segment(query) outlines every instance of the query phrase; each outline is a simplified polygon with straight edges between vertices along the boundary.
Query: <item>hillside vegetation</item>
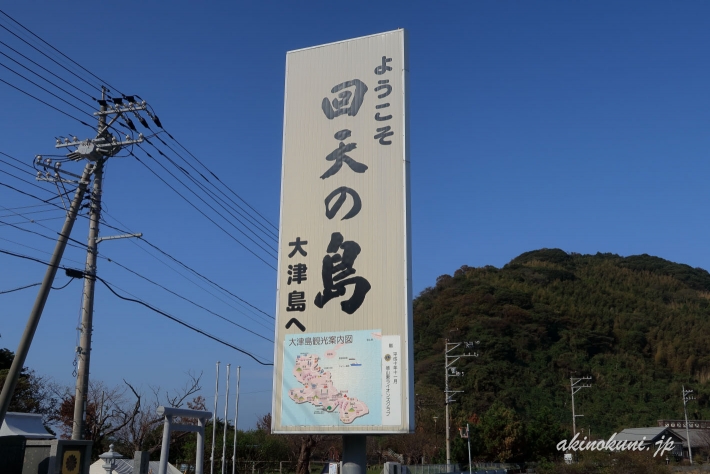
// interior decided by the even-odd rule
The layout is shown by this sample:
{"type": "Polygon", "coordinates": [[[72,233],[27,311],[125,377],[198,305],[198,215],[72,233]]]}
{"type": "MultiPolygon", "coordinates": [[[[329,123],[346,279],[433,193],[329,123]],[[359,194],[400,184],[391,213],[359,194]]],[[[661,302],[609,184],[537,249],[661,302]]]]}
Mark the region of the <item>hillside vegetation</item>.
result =
{"type": "Polygon", "coordinates": [[[655,426],[659,418],[683,418],[681,384],[694,389],[697,400],[689,403],[689,417],[710,420],[710,275],[707,271],[646,255],[623,257],[612,254],[581,255],[552,249],[525,252],[500,269],[492,267],[473,268],[465,266],[436,280],[436,285],[423,291],[414,301],[415,345],[415,372],[419,426],[430,433],[436,428],[443,438],[444,373],[443,358],[445,340],[478,342],[479,358],[461,359],[456,365],[465,375],[450,379],[452,390],[464,390],[452,407],[454,427],[470,421],[476,426],[478,452],[485,458],[512,459],[549,453],[550,439],[537,449],[530,444],[550,433],[570,437],[571,425],[570,377],[592,375],[591,387],[576,394],[577,426],[603,438],[626,427],[655,426]],[[485,439],[490,433],[508,429],[505,453],[494,453],[496,442],[485,439]]]}

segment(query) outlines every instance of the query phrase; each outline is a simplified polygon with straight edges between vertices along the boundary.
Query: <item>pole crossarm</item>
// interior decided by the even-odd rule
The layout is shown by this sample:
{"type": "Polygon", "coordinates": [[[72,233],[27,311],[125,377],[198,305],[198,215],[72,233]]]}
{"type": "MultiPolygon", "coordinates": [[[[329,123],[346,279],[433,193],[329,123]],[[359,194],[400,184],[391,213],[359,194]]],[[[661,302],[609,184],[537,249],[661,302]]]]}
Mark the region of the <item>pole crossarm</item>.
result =
{"type": "Polygon", "coordinates": [[[113,236],[100,237],[95,240],[97,244],[103,241],[120,239],[129,238],[139,238],[143,236],[143,234],[141,233],[133,233],[131,234],[125,234],[113,236]]]}

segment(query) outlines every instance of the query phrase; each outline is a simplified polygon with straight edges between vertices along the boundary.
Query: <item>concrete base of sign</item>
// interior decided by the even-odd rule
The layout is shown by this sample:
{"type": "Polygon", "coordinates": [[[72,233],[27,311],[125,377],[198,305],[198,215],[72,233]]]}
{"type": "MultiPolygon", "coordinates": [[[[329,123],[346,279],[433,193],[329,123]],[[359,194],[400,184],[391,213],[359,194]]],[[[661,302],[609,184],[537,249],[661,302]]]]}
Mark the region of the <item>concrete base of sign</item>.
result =
{"type": "Polygon", "coordinates": [[[353,434],[351,435],[343,435],[343,443],[342,474],[366,474],[366,435],[362,434],[353,434]]]}

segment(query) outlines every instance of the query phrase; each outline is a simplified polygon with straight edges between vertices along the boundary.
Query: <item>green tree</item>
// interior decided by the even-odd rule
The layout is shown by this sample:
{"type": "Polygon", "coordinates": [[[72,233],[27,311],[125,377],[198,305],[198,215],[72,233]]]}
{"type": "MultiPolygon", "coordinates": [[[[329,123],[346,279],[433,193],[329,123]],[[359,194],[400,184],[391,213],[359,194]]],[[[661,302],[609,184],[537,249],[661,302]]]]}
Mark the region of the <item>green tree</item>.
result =
{"type": "MultiPolygon", "coordinates": [[[[24,367],[22,370],[10,403],[9,412],[35,413],[43,415],[45,423],[49,420],[56,411],[58,402],[56,384],[47,377],[37,375],[34,371],[24,367]]],[[[0,351],[0,390],[4,385],[14,357],[14,353],[3,347],[0,351]]]]}
{"type": "Polygon", "coordinates": [[[502,403],[497,400],[484,415],[481,422],[481,428],[484,446],[492,459],[498,462],[507,462],[519,457],[522,452],[523,435],[524,435],[522,423],[513,409],[508,408],[502,403]]]}
{"type": "Polygon", "coordinates": [[[557,450],[556,446],[561,440],[565,439],[567,434],[558,421],[550,408],[544,407],[537,412],[525,425],[525,459],[531,461],[550,460],[557,459],[562,455],[557,450]]]}

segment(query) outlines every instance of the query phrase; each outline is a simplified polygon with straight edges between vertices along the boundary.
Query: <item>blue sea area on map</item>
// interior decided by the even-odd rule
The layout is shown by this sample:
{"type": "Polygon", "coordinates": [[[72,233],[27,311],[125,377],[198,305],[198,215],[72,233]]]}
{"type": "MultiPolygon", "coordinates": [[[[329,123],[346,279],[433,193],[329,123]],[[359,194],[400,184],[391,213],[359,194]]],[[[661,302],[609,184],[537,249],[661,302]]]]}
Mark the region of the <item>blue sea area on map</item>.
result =
{"type": "Polygon", "coordinates": [[[282,426],[363,426],[380,425],[382,421],[381,356],[381,347],[380,330],[289,335],[284,340],[284,372],[282,380],[282,426]],[[369,412],[346,424],[341,421],[338,408],[330,412],[309,402],[298,403],[288,396],[292,389],[300,390],[305,388],[294,375],[297,357],[307,357],[314,354],[319,357],[318,366],[324,372],[331,372],[332,386],[341,392],[346,392],[348,397],[358,399],[366,404],[369,412]],[[314,346],[314,341],[320,342],[314,346]]]}

